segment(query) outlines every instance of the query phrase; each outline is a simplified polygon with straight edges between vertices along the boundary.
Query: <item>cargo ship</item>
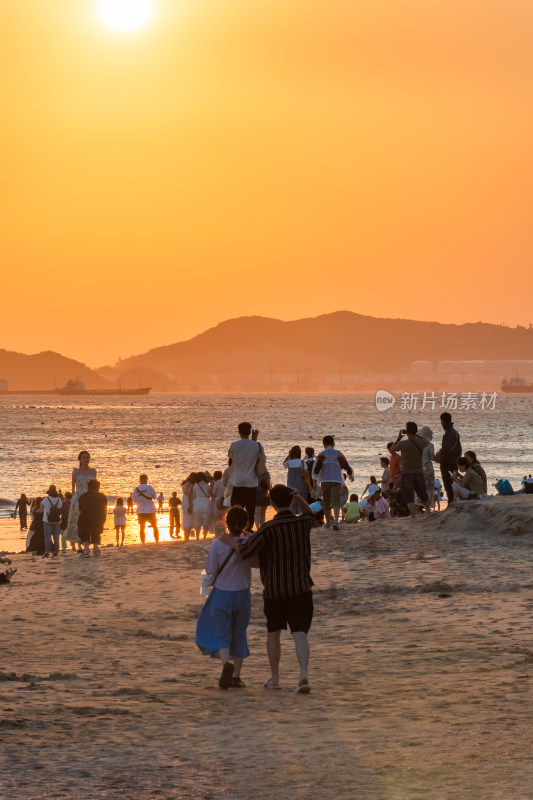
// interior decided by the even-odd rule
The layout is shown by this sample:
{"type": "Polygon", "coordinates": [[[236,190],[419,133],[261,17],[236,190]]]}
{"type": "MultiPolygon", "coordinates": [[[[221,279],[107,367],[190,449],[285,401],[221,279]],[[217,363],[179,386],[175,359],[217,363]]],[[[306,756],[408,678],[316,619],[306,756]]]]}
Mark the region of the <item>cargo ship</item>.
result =
{"type": "Polygon", "coordinates": [[[87,389],[82,381],[69,380],[64,387],[52,390],[48,393],[65,396],[66,395],[70,396],[74,395],[93,396],[106,396],[129,395],[146,395],[151,391],[151,387],[142,387],[130,389],[122,389],[120,386],[116,389],[87,389]]]}
{"type": "Polygon", "coordinates": [[[151,387],[142,387],[127,389],[122,389],[119,383],[118,388],[104,389],[87,389],[82,381],[75,380],[69,380],[64,386],[60,388],[41,390],[9,390],[0,386],[0,395],[49,395],[72,396],[135,396],[146,395],[151,391],[151,387]]]}
{"type": "Polygon", "coordinates": [[[527,383],[524,378],[517,376],[509,379],[509,380],[505,378],[502,382],[501,387],[501,391],[508,393],[533,393],[533,383],[527,383]]]}

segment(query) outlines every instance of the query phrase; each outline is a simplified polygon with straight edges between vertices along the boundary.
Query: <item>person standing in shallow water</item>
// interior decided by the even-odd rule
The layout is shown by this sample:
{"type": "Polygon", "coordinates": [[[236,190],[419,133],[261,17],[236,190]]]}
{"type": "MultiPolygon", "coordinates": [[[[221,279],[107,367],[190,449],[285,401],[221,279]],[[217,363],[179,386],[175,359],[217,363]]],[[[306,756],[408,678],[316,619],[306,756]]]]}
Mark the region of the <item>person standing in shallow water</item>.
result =
{"type": "Polygon", "coordinates": [[[79,467],[73,469],[72,476],[72,490],[73,494],[69,512],[69,516],[67,528],[65,532],[65,539],[74,544],[79,544],[81,541],[78,532],[79,508],[79,498],[88,491],[88,481],[96,479],[97,473],[96,469],[89,466],[90,462],[90,455],[88,451],[82,450],[78,456],[79,467]]]}
{"type": "Polygon", "coordinates": [[[179,539],[181,524],[179,506],[181,505],[181,501],[177,496],[177,492],[173,491],[168,501],[169,505],[169,533],[171,538],[179,539]],[[174,530],[176,531],[174,536],[174,530]]]}
{"type": "Polygon", "coordinates": [[[15,508],[14,515],[16,518],[17,510],[19,514],[20,528],[21,531],[27,530],[27,510],[29,505],[29,501],[26,495],[23,492],[18,500],[15,508]]]}
{"type": "Polygon", "coordinates": [[[148,478],[146,474],[142,474],[139,479],[140,483],[134,490],[132,494],[133,499],[137,506],[137,512],[139,524],[141,544],[145,545],[145,530],[146,524],[150,524],[153,529],[155,542],[159,543],[159,532],[157,522],[155,501],[157,496],[155,489],[148,482],[148,478]]]}

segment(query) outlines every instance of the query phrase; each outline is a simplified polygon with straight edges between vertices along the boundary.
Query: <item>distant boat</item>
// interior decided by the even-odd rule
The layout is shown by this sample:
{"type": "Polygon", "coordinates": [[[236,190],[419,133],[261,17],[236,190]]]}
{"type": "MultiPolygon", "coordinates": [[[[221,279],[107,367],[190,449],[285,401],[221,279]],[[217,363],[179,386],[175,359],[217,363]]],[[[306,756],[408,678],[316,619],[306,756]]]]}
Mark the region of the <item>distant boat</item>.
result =
{"type": "Polygon", "coordinates": [[[52,390],[50,394],[66,395],[101,396],[134,395],[146,395],[151,391],[151,387],[142,387],[130,389],[122,389],[119,383],[119,388],[115,389],[87,389],[82,381],[76,380],[69,380],[64,387],[52,390]]]}
{"type": "Polygon", "coordinates": [[[519,376],[508,379],[506,378],[502,381],[501,388],[502,391],[508,393],[533,393],[533,383],[526,383],[525,379],[519,376]]]}

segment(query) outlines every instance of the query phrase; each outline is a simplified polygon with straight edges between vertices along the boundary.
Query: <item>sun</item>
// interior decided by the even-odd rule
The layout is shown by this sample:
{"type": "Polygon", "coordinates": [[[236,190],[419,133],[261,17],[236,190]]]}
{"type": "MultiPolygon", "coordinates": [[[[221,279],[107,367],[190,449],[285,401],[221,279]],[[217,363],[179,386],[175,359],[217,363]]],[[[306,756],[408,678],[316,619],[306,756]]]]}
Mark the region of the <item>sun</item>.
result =
{"type": "Polygon", "coordinates": [[[99,0],[99,10],[102,20],[110,27],[118,31],[127,32],[135,30],[146,24],[152,15],[152,0],[99,0]]]}

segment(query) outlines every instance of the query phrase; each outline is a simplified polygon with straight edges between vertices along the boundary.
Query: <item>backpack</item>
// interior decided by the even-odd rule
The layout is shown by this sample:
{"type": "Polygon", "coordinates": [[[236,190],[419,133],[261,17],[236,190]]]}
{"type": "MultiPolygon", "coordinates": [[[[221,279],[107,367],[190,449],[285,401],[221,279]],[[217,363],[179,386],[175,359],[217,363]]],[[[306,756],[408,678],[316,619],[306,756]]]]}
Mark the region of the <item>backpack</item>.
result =
{"type": "Polygon", "coordinates": [[[514,495],[515,493],[510,482],[506,479],[499,479],[494,485],[499,495],[514,495]]]}
{"type": "Polygon", "coordinates": [[[48,522],[54,524],[59,523],[61,519],[61,500],[62,499],[58,498],[58,505],[51,505],[48,514],[48,522]]]}

